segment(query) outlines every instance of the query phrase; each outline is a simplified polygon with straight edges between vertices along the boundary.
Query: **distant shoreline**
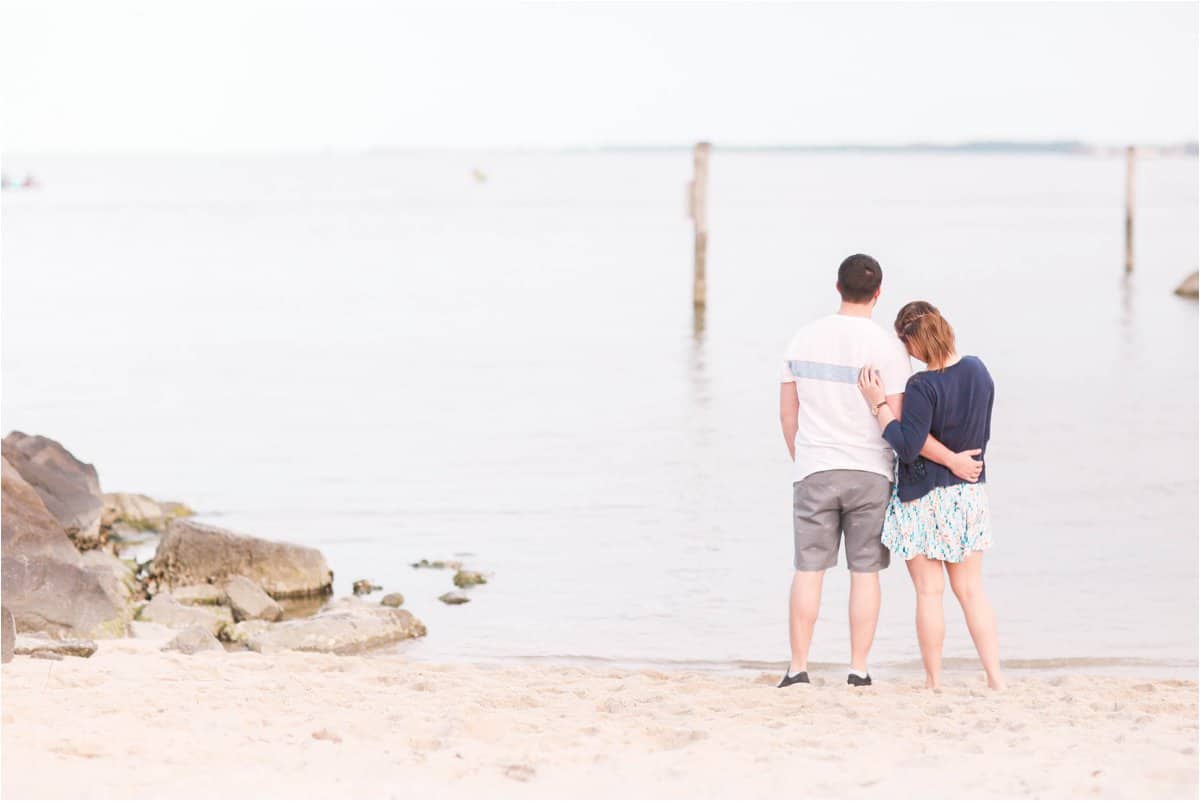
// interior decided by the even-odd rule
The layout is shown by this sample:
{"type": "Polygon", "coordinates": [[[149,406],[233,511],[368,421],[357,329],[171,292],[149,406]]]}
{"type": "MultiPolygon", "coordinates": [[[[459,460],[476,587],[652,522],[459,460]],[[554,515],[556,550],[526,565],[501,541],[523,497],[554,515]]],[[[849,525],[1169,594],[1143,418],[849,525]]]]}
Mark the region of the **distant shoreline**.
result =
{"type": "MultiPolygon", "coordinates": [[[[743,153],[892,154],[1037,154],[1108,155],[1124,152],[1125,146],[1103,145],[1074,140],[1052,141],[993,141],[985,140],[956,143],[923,142],[899,144],[868,143],[792,144],[741,145],[713,143],[714,151],[743,153]]],[[[1175,143],[1135,145],[1140,153],[1147,155],[1200,156],[1200,148],[1196,141],[1175,143]]],[[[592,148],[570,148],[568,152],[668,152],[691,149],[691,145],[605,145],[592,148]]]]}

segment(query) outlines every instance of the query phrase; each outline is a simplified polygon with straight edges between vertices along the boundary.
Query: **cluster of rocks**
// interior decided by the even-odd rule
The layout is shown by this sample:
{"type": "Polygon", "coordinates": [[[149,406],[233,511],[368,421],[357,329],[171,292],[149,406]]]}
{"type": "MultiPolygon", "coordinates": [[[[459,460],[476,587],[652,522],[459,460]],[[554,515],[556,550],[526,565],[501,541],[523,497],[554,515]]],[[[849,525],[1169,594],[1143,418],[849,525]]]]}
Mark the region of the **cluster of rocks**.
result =
{"type": "Polygon", "coordinates": [[[95,649],[94,639],[155,634],[173,636],[164,648],[187,653],[238,646],[258,651],[285,649],[347,653],[426,634],[424,625],[404,609],[400,594],[389,595],[379,607],[351,599],[325,604],[332,591],[333,573],[318,549],[247,536],[189,519],[192,511],[180,503],[161,503],[141,494],[102,494],[96,468],[80,461],[53,439],[14,432],[3,439],[2,580],[0,616],[4,662],[17,653],[39,658],[90,655],[95,649]],[[155,557],[143,564],[120,556],[129,544],[156,541],[155,557]],[[309,617],[288,617],[289,602],[317,612],[309,617]]]}
{"type": "Polygon", "coordinates": [[[439,596],[438,600],[448,605],[461,605],[469,602],[470,598],[465,592],[459,591],[478,585],[487,584],[487,577],[482,573],[475,571],[464,570],[461,562],[454,560],[438,560],[432,561],[424,558],[419,561],[410,565],[414,568],[443,569],[451,569],[455,571],[451,582],[460,590],[450,591],[439,596]]]}

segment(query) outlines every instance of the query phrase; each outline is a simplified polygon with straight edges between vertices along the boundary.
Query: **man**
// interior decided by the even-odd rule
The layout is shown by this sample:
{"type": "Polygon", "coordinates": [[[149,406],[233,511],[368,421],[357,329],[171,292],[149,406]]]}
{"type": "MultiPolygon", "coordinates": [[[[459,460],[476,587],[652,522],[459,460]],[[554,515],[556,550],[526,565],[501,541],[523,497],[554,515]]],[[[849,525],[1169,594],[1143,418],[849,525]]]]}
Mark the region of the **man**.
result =
{"type": "MultiPolygon", "coordinates": [[[[890,555],[880,538],[893,480],[893,452],[880,435],[874,416],[885,403],[897,418],[901,415],[903,392],[911,371],[908,354],[899,339],[870,320],[881,292],[882,270],[876,259],[858,253],[845,259],[839,267],[836,287],[843,300],[837,313],[805,325],[789,344],[781,375],[780,418],[786,443],[794,464],[793,477],[795,571],[791,587],[789,623],[791,662],[779,687],[808,682],[807,658],[818,612],[824,571],[836,565],[840,542],[844,534],[847,566],[851,572],[850,607],[851,656],[848,685],[870,686],[867,658],[874,636],[880,608],[879,571],[889,566],[890,555]],[[856,385],[860,371],[867,364],[877,367],[887,394],[885,401],[873,409],[866,406],[856,385]]],[[[930,436],[920,454],[961,474],[977,474],[980,464],[967,453],[953,454],[930,436]]]]}

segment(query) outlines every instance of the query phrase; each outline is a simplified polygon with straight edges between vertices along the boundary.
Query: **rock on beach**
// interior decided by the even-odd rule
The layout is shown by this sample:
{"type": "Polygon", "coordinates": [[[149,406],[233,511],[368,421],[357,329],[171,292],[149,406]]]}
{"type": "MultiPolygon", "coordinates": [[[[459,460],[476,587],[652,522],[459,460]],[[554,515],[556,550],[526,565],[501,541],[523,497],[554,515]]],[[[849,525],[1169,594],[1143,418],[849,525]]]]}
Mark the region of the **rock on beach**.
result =
{"type": "MultiPolygon", "coordinates": [[[[43,631],[56,636],[111,637],[124,635],[131,615],[130,592],[107,563],[98,567],[93,556],[86,561],[69,538],[58,518],[50,512],[41,494],[6,457],[0,460],[2,507],[2,559],[0,563],[3,603],[13,617],[16,631],[43,631]]],[[[50,465],[57,463],[49,461],[39,465],[35,473],[48,484],[58,485],[49,479],[50,465]]],[[[14,433],[5,438],[4,454],[12,454],[14,433]]],[[[48,447],[36,452],[58,456],[60,446],[48,447]]],[[[32,457],[18,453],[20,463],[29,465],[32,457]]]]}
{"type": "Polygon", "coordinates": [[[167,593],[160,593],[138,611],[136,619],[166,626],[173,629],[184,629],[197,624],[215,637],[223,636],[226,629],[232,627],[234,622],[231,612],[228,608],[220,606],[187,606],[180,604],[167,593]]]}
{"type": "Polygon", "coordinates": [[[48,511],[56,519],[67,535],[81,550],[101,545],[100,526],[103,503],[98,476],[95,467],[77,459],[58,442],[42,436],[32,436],[14,430],[3,439],[2,448],[3,457],[39,495],[48,511]]]}
{"type": "Polygon", "coordinates": [[[262,652],[285,650],[310,651],[340,654],[356,653],[401,640],[424,636],[426,627],[408,611],[374,605],[352,599],[345,599],[311,618],[286,621],[247,634],[246,643],[251,650],[262,652]]]}
{"type": "Polygon", "coordinates": [[[203,651],[224,651],[223,647],[217,639],[207,630],[203,626],[193,625],[182,630],[160,650],[167,651],[176,651],[190,655],[203,651]]]}
{"type": "Polygon", "coordinates": [[[310,547],[265,540],[185,519],[174,519],[168,524],[149,569],[150,575],[162,588],[210,583],[223,584],[235,576],[244,576],[275,599],[291,598],[328,594],[332,588],[332,573],[320,551],[310,547]]]}
{"type": "Polygon", "coordinates": [[[19,635],[14,639],[14,654],[36,657],[43,657],[47,655],[60,657],[67,656],[86,658],[91,656],[98,650],[95,641],[84,639],[52,639],[47,637],[19,635]]]}
{"type": "Polygon", "coordinates": [[[12,660],[14,654],[15,640],[15,624],[11,612],[5,607],[0,606],[0,662],[6,663],[12,660]]]}
{"type": "Polygon", "coordinates": [[[239,575],[231,578],[225,585],[225,592],[235,621],[255,620],[278,621],[283,617],[283,608],[257,585],[245,577],[239,575]]]}
{"type": "Polygon", "coordinates": [[[459,569],[453,577],[453,582],[455,586],[462,588],[485,584],[487,583],[486,577],[480,572],[464,570],[459,569]]]}

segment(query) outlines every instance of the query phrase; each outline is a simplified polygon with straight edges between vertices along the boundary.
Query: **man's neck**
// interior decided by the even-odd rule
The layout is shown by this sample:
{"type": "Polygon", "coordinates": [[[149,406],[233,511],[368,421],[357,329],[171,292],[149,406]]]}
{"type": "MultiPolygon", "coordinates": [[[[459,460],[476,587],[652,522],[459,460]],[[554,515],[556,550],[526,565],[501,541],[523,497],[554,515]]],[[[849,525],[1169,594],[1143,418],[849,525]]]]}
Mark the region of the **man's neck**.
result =
{"type": "Polygon", "coordinates": [[[851,303],[843,301],[840,306],[838,314],[843,316],[858,317],[870,319],[872,315],[874,304],[861,304],[851,303]]]}

